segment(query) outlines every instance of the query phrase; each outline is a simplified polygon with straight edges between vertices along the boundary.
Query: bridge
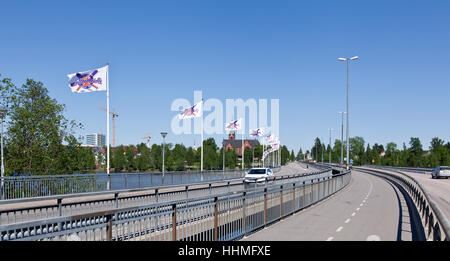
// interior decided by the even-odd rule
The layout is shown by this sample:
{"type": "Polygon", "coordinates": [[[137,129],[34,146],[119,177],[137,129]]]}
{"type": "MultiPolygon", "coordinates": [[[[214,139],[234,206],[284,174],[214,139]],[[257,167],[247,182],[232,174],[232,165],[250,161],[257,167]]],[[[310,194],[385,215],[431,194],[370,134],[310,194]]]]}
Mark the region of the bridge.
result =
{"type": "Polygon", "coordinates": [[[437,180],[431,185],[428,169],[406,169],[366,166],[347,171],[337,165],[307,164],[295,162],[282,167],[277,172],[275,182],[247,187],[243,185],[241,173],[232,177],[225,175],[208,180],[205,173],[205,181],[138,188],[18,198],[2,200],[0,208],[0,241],[19,240],[112,240],[122,241],[135,240],[175,240],[214,241],[241,240],[245,241],[306,240],[333,241],[356,240],[410,241],[421,240],[449,240],[448,203],[448,193],[439,193],[434,186],[446,189],[446,180],[437,180]]]}

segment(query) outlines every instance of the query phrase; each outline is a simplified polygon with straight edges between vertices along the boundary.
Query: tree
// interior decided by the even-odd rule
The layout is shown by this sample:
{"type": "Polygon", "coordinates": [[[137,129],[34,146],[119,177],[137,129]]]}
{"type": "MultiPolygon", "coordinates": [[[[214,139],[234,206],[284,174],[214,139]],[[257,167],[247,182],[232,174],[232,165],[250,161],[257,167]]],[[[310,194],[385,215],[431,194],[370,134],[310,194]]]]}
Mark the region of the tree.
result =
{"type": "MultiPolygon", "coordinates": [[[[6,169],[9,174],[15,173],[20,175],[26,173],[37,175],[62,174],[73,171],[75,165],[73,162],[69,164],[67,156],[67,146],[72,152],[76,152],[75,148],[80,145],[72,132],[75,127],[81,127],[81,125],[66,119],[63,115],[65,106],[58,103],[48,95],[48,91],[41,82],[37,82],[31,79],[27,79],[26,83],[19,88],[12,85],[6,81],[2,80],[2,92],[7,87],[10,93],[7,99],[9,107],[9,122],[7,131],[8,135],[5,140],[6,148],[6,169]]],[[[85,150],[77,150],[83,153],[85,150]]]]}
{"type": "Polygon", "coordinates": [[[419,138],[417,138],[411,137],[409,144],[410,144],[408,161],[409,165],[409,166],[416,167],[417,167],[421,166],[423,150],[422,147],[422,145],[419,138]]]}
{"type": "Polygon", "coordinates": [[[300,148],[297,154],[296,159],[298,161],[300,161],[304,159],[304,155],[301,148],[300,148]]]}

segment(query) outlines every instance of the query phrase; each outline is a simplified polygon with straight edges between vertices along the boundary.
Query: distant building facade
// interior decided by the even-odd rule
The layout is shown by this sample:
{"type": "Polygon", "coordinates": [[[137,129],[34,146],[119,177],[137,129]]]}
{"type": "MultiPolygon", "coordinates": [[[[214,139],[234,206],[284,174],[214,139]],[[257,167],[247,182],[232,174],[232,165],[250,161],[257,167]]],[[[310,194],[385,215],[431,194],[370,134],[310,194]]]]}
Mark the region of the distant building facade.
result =
{"type": "MultiPolygon", "coordinates": [[[[242,155],[242,139],[236,139],[235,134],[234,132],[230,132],[228,139],[224,139],[223,141],[223,145],[225,148],[225,152],[229,149],[234,149],[240,158],[242,155]]],[[[254,139],[244,139],[244,151],[248,146],[248,148],[253,149],[255,146],[260,144],[258,140],[254,139]]]]}
{"type": "Polygon", "coordinates": [[[105,147],[106,145],[106,138],[104,134],[92,133],[93,134],[88,134],[86,137],[86,144],[88,145],[100,147],[105,147]]]}

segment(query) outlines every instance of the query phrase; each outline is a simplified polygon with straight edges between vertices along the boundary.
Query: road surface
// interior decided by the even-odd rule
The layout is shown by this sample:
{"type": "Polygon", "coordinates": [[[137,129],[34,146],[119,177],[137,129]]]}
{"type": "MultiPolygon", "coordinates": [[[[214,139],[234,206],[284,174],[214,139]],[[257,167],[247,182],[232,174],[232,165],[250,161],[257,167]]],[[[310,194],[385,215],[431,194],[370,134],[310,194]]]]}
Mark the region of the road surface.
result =
{"type": "Polygon", "coordinates": [[[397,186],[385,179],[372,175],[353,170],[352,179],[347,187],[330,197],[285,219],[251,235],[243,239],[250,241],[276,241],[280,240],[297,241],[401,241],[419,240],[423,238],[423,230],[414,226],[419,223],[414,219],[418,217],[413,207],[408,207],[407,201],[397,186]]]}

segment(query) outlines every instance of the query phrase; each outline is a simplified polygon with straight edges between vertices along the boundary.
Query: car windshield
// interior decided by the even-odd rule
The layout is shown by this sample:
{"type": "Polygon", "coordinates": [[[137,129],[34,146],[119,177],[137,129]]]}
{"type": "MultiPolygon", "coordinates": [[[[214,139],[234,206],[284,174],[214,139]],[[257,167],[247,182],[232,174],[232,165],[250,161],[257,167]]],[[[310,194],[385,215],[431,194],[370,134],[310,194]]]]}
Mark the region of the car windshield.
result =
{"type": "Polygon", "coordinates": [[[450,170],[450,167],[440,167],[441,170],[450,170]]]}
{"type": "Polygon", "coordinates": [[[266,172],[266,170],[264,169],[252,169],[247,173],[250,174],[265,174],[266,172]]]}

